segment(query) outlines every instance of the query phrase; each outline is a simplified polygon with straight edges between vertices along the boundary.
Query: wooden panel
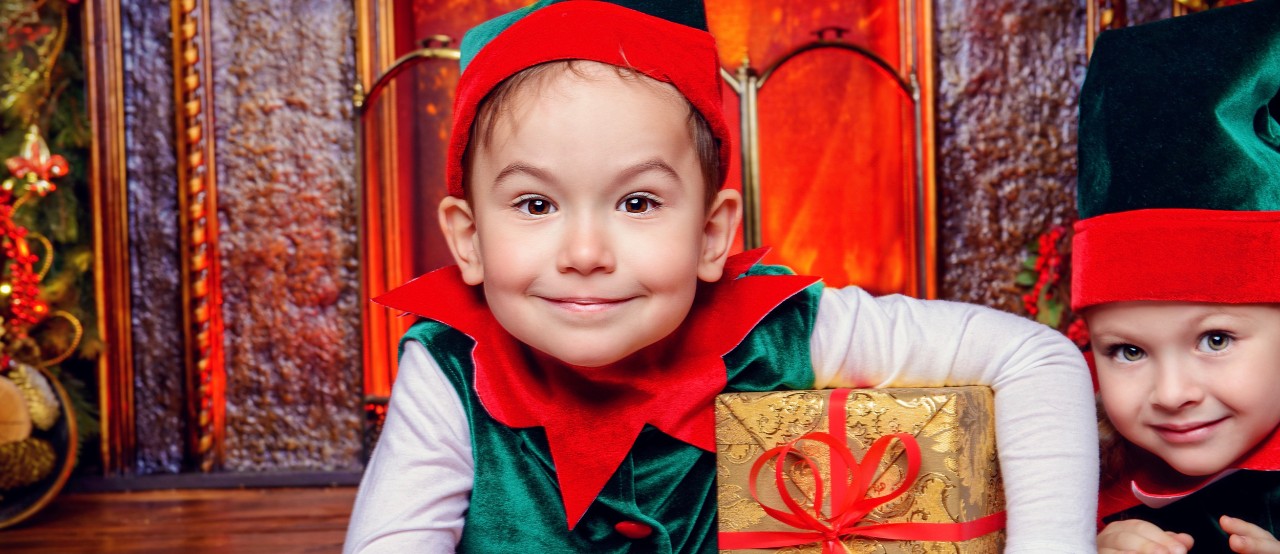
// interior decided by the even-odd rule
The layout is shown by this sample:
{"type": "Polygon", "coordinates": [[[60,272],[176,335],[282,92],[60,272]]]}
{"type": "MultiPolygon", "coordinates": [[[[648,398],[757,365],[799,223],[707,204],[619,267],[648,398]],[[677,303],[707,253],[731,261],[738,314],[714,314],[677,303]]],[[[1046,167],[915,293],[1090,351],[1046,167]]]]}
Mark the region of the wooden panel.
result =
{"type": "Polygon", "coordinates": [[[356,487],[328,488],[221,490],[180,490],[94,494],[64,494],[22,526],[0,532],[0,551],[45,554],[152,552],[214,553],[237,552],[340,552],[355,494],[356,487]]]}

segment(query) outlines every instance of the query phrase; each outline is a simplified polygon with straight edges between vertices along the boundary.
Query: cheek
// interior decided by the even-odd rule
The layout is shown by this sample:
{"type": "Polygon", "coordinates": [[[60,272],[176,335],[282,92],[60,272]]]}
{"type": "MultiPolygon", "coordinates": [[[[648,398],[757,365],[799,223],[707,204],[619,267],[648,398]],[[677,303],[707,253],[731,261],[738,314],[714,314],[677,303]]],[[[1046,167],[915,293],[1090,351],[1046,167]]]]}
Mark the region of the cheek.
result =
{"type": "Polygon", "coordinates": [[[484,229],[477,233],[476,249],[484,264],[487,273],[494,273],[493,269],[505,268],[509,270],[515,268],[527,267],[528,263],[527,257],[534,256],[535,244],[530,244],[527,233],[523,234],[512,229],[496,225],[492,228],[484,229]]]}
{"type": "Polygon", "coordinates": [[[1219,399],[1238,412],[1256,414],[1254,424],[1269,429],[1280,423],[1280,403],[1274,400],[1280,396],[1280,377],[1274,368],[1267,368],[1255,368],[1255,374],[1262,376],[1250,382],[1246,380],[1224,380],[1224,385],[1229,388],[1222,391],[1219,399]]]}
{"type": "Polygon", "coordinates": [[[1147,395],[1131,380],[1118,378],[1104,369],[1100,369],[1098,374],[1099,384],[1099,392],[1102,404],[1109,419],[1119,428],[1123,428],[1132,424],[1137,416],[1143,401],[1147,395]]]}

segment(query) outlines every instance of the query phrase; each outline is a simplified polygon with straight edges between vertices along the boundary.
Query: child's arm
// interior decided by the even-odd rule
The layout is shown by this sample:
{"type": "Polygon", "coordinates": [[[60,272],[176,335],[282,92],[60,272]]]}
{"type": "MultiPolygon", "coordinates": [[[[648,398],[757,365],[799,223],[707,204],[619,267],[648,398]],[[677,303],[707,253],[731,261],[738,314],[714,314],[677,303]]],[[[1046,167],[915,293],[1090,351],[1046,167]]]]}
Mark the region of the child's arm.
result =
{"type": "Polygon", "coordinates": [[[826,290],[821,300],[811,346],[817,388],[988,385],[995,391],[997,443],[1007,502],[1008,528],[1006,552],[1086,552],[1095,550],[1098,457],[1095,403],[1088,369],[1078,349],[1062,335],[1042,325],[1017,316],[974,305],[940,301],[923,301],[898,295],[876,298],[855,287],[826,290]]]}
{"type": "Polygon", "coordinates": [[[383,430],[361,482],[346,537],[344,553],[453,552],[461,535],[474,476],[469,426],[456,393],[434,360],[420,344],[411,341],[406,343],[383,430]]]}

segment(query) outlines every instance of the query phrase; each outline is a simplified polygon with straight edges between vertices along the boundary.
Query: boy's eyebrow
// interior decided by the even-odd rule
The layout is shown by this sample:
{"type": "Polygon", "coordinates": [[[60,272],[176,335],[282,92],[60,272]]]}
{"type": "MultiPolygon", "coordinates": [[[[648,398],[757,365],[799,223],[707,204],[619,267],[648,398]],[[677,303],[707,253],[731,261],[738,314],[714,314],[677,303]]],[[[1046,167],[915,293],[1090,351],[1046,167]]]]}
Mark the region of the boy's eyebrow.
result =
{"type": "MultiPolygon", "coordinates": [[[[657,171],[679,182],[680,177],[671,165],[659,158],[653,158],[642,161],[626,168],[617,177],[617,182],[624,182],[646,172],[657,171]]],[[[495,187],[500,187],[506,179],[517,174],[526,174],[544,182],[553,182],[555,179],[549,171],[520,161],[516,161],[509,164],[496,175],[493,181],[495,187]]]]}
{"type": "Polygon", "coordinates": [[[678,173],[667,163],[659,158],[654,158],[637,163],[627,168],[619,174],[618,179],[619,182],[628,180],[646,172],[653,171],[658,171],[677,181],[681,181],[678,173]]]}
{"type": "Polygon", "coordinates": [[[506,179],[516,174],[527,174],[541,181],[549,182],[554,180],[549,172],[543,169],[530,165],[526,163],[517,161],[509,164],[500,171],[496,176],[493,181],[495,187],[501,186],[506,179]]]}

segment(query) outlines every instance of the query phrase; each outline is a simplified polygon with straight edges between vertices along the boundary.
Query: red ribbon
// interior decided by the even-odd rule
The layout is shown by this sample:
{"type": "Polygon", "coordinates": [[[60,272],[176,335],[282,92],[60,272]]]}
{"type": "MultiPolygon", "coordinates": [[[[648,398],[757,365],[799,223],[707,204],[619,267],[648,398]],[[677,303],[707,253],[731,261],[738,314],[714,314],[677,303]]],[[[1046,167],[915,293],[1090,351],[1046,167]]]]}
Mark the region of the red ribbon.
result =
{"type": "MultiPolygon", "coordinates": [[[[878,507],[900,496],[910,488],[918,476],[921,459],[920,448],[913,435],[905,433],[886,434],[875,441],[860,462],[846,444],[828,432],[811,432],[789,442],[766,451],[753,464],[749,479],[749,491],[768,516],[802,531],[719,532],[719,548],[725,550],[795,546],[821,542],[824,554],[836,554],[847,550],[841,541],[843,537],[859,536],[877,539],[929,541],[960,541],[972,539],[1003,528],[1006,514],[1002,511],[970,521],[949,523],[875,523],[866,521],[867,515],[878,507]],[[894,439],[902,443],[907,463],[907,471],[901,485],[894,490],[880,496],[867,496],[868,491],[875,480],[878,467],[894,439]],[[783,473],[788,455],[800,458],[795,465],[804,464],[814,476],[815,492],[812,506],[807,508],[795,500],[787,489],[783,473]],[[802,441],[816,441],[826,444],[831,452],[831,516],[822,515],[824,483],[817,462],[795,447],[802,441]],[[775,459],[775,485],[787,510],[763,505],[758,494],[758,478],[762,468],[770,459],[775,459]]],[[[845,429],[845,406],[850,390],[842,389],[832,393],[829,429],[845,429]]]]}

